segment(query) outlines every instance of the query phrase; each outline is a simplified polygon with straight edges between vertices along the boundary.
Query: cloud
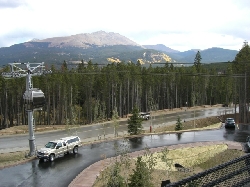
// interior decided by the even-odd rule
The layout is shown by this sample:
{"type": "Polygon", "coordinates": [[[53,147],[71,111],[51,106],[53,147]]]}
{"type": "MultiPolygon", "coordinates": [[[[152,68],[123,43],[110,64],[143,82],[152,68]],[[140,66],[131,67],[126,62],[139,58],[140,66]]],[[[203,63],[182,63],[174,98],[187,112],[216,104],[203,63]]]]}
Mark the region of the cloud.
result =
{"type": "Polygon", "coordinates": [[[190,33],[175,33],[163,34],[155,35],[152,37],[140,43],[143,45],[166,44],[165,45],[173,49],[177,49],[181,51],[186,51],[192,49],[198,49],[202,50],[213,47],[221,47],[227,49],[231,49],[238,50],[241,48],[244,41],[240,38],[234,38],[233,36],[229,35],[221,35],[216,33],[198,32],[194,32],[190,33]]]}
{"type": "Polygon", "coordinates": [[[0,0],[0,9],[11,8],[16,8],[20,6],[26,5],[26,1],[24,0],[0,0]]]}
{"type": "Polygon", "coordinates": [[[6,18],[1,20],[0,41],[0,47],[8,46],[17,43],[25,42],[34,38],[42,39],[46,38],[73,35],[81,33],[89,33],[101,30],[108,32],[115,32],[125,36],[140,44],[156,44],[160,43],[178,50],[184,50],[194,48],[216,47],[227,46],[233,49],[238,49],[245,40],[250,40],[250,18],[250,5],[248,0],[202,0],[204,1],[196,0],[146,0],[142,1],[128,0],[105,0],[93,0],[89,1],[75,0],[67,1],[69,0],[20,0],[22,1],[14,0],[9,1],[5,0],[0,0],[0,16],[6,18]]]}

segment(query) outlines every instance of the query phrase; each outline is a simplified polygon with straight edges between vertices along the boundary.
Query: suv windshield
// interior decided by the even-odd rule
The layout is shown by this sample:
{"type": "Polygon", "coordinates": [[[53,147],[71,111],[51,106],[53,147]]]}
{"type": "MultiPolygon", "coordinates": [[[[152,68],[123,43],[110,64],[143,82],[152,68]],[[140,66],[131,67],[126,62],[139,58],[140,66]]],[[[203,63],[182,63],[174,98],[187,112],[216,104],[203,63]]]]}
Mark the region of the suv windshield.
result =
{"type": "Polygon", "coordinates": [[[49,142],[44,146],[47,148],[49,148],[54,149],[56,145],[56,143],[54,142],[49,142]]]}
{"type": "Polygon", "coordinates": [[[234,122],[234,119],[227,119],[227,122],[232,123],[234,122]]]}

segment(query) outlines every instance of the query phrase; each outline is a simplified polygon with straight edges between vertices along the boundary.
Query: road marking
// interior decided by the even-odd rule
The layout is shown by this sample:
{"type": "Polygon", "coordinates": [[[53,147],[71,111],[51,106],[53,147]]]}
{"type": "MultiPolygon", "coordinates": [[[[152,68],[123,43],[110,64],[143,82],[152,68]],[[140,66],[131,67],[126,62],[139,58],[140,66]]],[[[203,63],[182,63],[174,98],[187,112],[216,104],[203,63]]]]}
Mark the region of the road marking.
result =
{"type": "Polygon", "coordinates": [[[89,130],[81,131],[83,132],[96,131],[101,130],[105,130],[113,127],[107,127],[105,128],[100,128],[89,130]]]}

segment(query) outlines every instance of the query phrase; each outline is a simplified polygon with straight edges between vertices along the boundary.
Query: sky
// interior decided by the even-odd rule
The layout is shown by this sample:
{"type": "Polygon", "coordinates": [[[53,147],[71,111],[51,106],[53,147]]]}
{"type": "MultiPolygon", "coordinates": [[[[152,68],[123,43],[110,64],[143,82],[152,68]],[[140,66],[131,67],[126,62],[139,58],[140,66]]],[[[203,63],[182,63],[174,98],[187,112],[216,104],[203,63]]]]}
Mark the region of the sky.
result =
{"type": "Polygon", "coordinates": [[[98,31],[113,32],[118,33],[141,45],[151,45],[162,44],[173,49],[181,51],[186,51],[192,49],[198,49],[202,50],[214,47],[219,47],[227,49],[237,50],[241,49],[245,41],[250,42],[250,0],[0,0],[0,15],[1,19],[0,24],[0,47],[8,47],[12,45],[29,41],[33,39],[44,39],[54,37],[68,36],[83,33],[90,33],[98,31]]]}

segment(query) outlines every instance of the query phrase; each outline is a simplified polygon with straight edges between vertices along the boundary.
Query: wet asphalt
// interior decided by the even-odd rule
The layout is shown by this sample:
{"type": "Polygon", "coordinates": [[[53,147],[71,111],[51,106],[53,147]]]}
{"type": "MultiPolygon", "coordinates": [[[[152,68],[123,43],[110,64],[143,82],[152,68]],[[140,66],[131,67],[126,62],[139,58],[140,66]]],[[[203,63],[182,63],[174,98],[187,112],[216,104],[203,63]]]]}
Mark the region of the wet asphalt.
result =
{"type": "MultiPolygon", "coordinates": [[[[107,122],[103,123],[83,126],[80,128],[78,128],[74,131],[70,132],[65,130],[61,131],[55,131],[43,133],[35,133],[35,143],[38,148],[42,147],[50,140],[58,139],[62,137],[69,136],[69,133],[71,133],[80,137],[82,141],[87,141],[94,138],[97,140],[98,135],[103,137],[104,139],[104,135],[113,134],[114,130],[112,122],[107,122]]],[[[182,120],[196,119],[211,116],[218,116],[226,112],[233,112],[233,108],[210,108],[208,109],[203,109],[195,111],[189,110],[185,110],[179,111],[172,113],[171,112],[160,116],[156,116],[152,113],[150,120],[143,122],[143,127],[148,129],[151,125],[154,129],[158,126],[162,126],[175,123],[178,115],[182,120]]],[[[24,135],[17,135],[4,137],[0,137],[0,153],[6,153],[16,150],[18,151],[29,150],[28,137],[27,133],[24,135]]],[[[123,119],[123,120],[119,122],[119,125],[118,129],[119,135],[124,135],[127,131],[127,119],[123,119]]]]}
{"type": "MultiPolygon", "coordinates": [[[[178,134],[171,134],[153,135],[123,140],[117,140],[87,145],[79,148],[79,153],[76,155],[70,154],[60,158],[56,159],[53,163],[49,162],[41,162],[37,159],[27,162],[27,163],[0,170],[0,187],[12,187],[17,186],[22,187],[27,187],[31,186],[36,187],[61,187],[68,186],[70,183],[79,173],[90,165],[106,157],[111,157],[116,155],[118,150],[128,150],[129,153],[147,148],[151,148],[172,145],[197,142],[216,141],[220,141],[224,140],[240,142],[244,143],[248,135],[250,135],[249,126],[245,125],[235,127],[235,129],[225,129],[223,125],[222,128],[215,130],[185,132],[178,134]]],[[[205,111],[209,113],[213,111],[205,111]]]]}

